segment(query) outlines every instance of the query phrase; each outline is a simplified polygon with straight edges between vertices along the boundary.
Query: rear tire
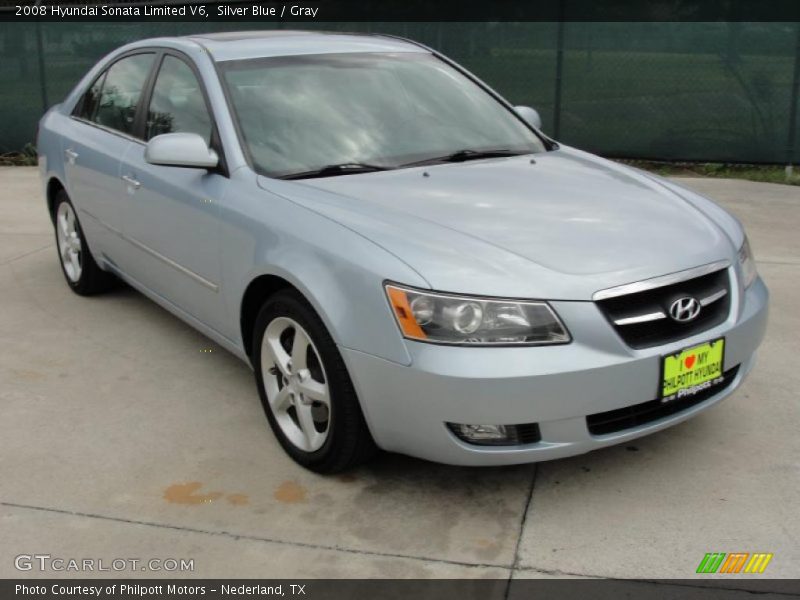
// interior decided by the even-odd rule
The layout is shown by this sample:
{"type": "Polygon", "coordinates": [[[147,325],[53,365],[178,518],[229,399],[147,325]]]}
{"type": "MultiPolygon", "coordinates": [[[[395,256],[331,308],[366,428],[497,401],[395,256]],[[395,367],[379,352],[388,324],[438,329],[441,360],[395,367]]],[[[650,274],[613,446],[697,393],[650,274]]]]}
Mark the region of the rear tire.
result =
{"type": "Polygon", "coordinates": [[[113,275],[100,269],[92,255],[82,229],[76,212],[65,191],[61,190],[57,194],[54,205],[56,245],[62,271],[69,286],[75,293],[84,296],[95,295],[106,291],[115,285],[116,279],[113,275]]]}
{"type": "Polygon", "coordinates": [[[282,447],[298,464],[317,473],[328,474],[348,470],[369,460],[378,452],[367,426],[351,380],[339,351],[318,315],[297,291],[287,289],[278,292],[267,300],[259,313],[254,326],[252,357],[260,398],[270,425],[282,447]]]}

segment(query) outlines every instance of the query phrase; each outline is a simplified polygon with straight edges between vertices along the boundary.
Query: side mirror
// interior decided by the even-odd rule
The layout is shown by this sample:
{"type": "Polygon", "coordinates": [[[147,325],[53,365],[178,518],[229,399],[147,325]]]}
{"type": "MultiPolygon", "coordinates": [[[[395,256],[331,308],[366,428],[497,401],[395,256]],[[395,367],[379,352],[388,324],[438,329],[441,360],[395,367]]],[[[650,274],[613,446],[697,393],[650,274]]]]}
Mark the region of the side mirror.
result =
{"type": "Polygon", "coordinates": [[[530,125],[539,130],[542,128],[542,122],[539,113],[533,108],[526,106],[515,106],[514,109],[517,114],[530,125]]]}
{"type": "Polygon", "coordinates": [[[215,151],[209,148],[205,141],[200,135],[193,133],[169,133],[153,137],[146,145],[144,158],[149,164],[168,166],[211,169],[219,165],[219,158],[215,151]]]}

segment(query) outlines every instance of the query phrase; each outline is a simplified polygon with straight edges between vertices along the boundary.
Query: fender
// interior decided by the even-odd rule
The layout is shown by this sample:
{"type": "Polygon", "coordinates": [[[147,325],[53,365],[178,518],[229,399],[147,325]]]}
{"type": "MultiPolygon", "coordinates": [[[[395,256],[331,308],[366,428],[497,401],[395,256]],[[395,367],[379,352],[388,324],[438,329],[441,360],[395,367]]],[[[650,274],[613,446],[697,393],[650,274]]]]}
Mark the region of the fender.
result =
{"type": "Polygon", "coordinates": [[[386,298],[383,283],[389,279],[424,288],[430,287],[413,269],[371,241],[326,217],[266,190],[260,194],[238,193],[238,186],[252,180],[253,173],[243,169],[235,174],[226,202],[220,213],[220,235],[222,287],[229,325],[225,334],[244,344],[240,324],[242,305],[248,285],[263,275],[280,277],[298,289],[316,310],[339,346],[363,352],[408,366],[411,360],[386,298]],[[295,223],[305,221],[304,231],[314,233],[307,237],[299,237],[295,223]]]}

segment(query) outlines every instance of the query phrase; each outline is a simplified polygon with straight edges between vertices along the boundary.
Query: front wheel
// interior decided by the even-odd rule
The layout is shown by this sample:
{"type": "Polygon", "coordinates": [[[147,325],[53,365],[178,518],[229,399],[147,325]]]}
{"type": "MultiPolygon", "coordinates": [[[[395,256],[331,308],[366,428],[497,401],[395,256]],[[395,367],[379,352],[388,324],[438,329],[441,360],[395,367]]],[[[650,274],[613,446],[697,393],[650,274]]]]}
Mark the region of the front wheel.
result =
{"type": "Polygon", "coordinates": [[[260,310],[254,329],[253,360],[261,401],[272,429],[285,451],[299,464],[317,473],[332,473],[346,470],[366,461],[374,455],[376,448],[367,427],[354,389],[340,354],[319,316],[300,294],[285,289],[271,297],[260,310]]]}

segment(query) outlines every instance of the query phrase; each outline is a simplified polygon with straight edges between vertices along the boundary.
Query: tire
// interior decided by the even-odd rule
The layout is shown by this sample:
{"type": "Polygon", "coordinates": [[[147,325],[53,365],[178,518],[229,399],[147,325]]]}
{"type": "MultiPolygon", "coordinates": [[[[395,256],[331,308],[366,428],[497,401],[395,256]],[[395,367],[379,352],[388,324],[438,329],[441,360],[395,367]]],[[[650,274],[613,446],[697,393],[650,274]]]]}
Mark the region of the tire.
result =
{"type": "Polygon", "coordinates": [[[378,452],[366,423],[357,396],[340,353],[320,318],[304,298],[294,290],[286,289],[271,296],[262,307],[254,324],[252,359],[261,401],[272,430],[283,448],[298,464],[312,471],[323,474],[342,472],[367,462],[378,452]]]}
{"type": "Polygon", "coordinates": [[[62,272],[70,288],[76,293],[83,296],[95,295],[106,291],[115,285],[116,279],[113,275],[100,269],[92,255],[75,210],[66,193],[63,189],[56,196],[54,209],[56,245],[62,272]]]}

